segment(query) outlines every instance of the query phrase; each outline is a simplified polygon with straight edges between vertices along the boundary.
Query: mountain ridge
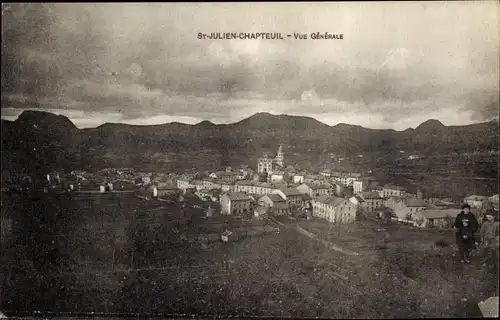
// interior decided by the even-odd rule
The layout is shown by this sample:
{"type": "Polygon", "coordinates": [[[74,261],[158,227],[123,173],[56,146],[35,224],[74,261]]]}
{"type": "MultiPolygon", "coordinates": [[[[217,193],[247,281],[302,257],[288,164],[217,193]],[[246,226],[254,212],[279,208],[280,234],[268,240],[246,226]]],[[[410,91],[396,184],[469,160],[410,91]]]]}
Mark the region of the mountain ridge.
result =
{"type": "Polygon", "coordinates": [[[73,126],[79,130],[88,129],[96,129],[105,126],[115,126],[119,125],[133,127],[146,127],[172,125],[198,126],[202,125],[221,126],[229,126],[247,122],[251,120],[256,121],[256,120],[277,119],[282,118],[292,120],[305,120],[312,121],[331,128],[340,127],[349,127],[380,131],[388,131],[403,132],[409,130],[416,130],[421,126],[443,128],[471,126],[487,123],[498,123],[498,119],[463,125],[445,125],[440,121],[436,119],[429,119],[423,122],[414,128],[410,127],[405,129],[399,130],[388,128],[370,128],[355,124],[343,123],[338,123],[334,125],[329,125],[313,117],[283,114],[273,114],[266,112],[258,112],[248,117],[238,121],[230,123],[225,123],[217,124],[207,120],[203,120],[195,124],[184,123],[176,121],[150,125],[134,124],[130,124],[118,122],[107,122],[95,127],[79,128],[67,117],[63,115],[57,115],[47,111],[33,110],[25,110],[20,114],[16,120],[1,119],[1,120],[16,123],[19,119],[38,118],[33,115],[39,115],[55,119],[55,117],[69,121],[73,126]]]}
{"type": "Polygon", "coordinates": [[[208,121],[203,121],[197,124],[186,124],[174,122],[157,125],[131,125],[119,123],[107,123],[95,128],[78,129],[67,117],[30,111],[14,121],[2,120],[2,174],[13,172],[30,172],[34,174],[54,168],[73,170],[78,168],[91,170],[101,167],[148,167],[177,172],[193,167],[216,169],[229,165],[247,164],[254,165],[257,157],[264,152],[274,151],[278,144],[284,144],[289,162],[298,163],[307,162],[313,167],[321,166],[329,153],[353,156],[364,153],[389,154],[401,150],[424,155],[428,154],[461,153],[473,150],[498,150],[498,122],[487,122],[463,126],[445,126],[437,121],[426,121],[416,128],[399,131],[388,129],[369,129],[358,125],[340,124],[330,126],[310,117],[259,113],[235,123],[227,124],[214,124],[208,121]]]}

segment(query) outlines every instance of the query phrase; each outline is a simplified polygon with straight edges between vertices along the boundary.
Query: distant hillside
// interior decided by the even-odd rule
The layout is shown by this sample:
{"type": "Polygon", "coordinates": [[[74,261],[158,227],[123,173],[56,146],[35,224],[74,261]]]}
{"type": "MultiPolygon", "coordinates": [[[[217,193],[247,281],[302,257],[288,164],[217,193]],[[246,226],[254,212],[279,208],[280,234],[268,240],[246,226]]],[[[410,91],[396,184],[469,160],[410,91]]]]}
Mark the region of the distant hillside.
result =
{"type": "Polygon", "coordinates": [[[96,128],[78,130],[67,117],[36,111],[24,111],[15,122],[2,120],[2,172],[9,175],[14,172],[39,173],[52,168],[60,169],[75,168],[93,169],[108,166],[162,167],[166,170],[180,170],[193,167],[218,167],[236,162],[252,164],[263,151],[274,151],[279,143],[284,143],[286,155],[296,154],[312,162],[325,152],[333,152],[347,156],[367,152],[387,153],[402,150],[424,154],[433,154],[498,149],[498,121],[462,126],[445,126],[437,120],[428,120],[416,128],[403,131],[366,129],[360,126],[341,124],[330,126],[309,117],[282,115],[272,115],[268,113],[258,113],[237,123],[217,125],[207,121],[192,125],[179,123],[145,126],[107,123],[96,128]]]}

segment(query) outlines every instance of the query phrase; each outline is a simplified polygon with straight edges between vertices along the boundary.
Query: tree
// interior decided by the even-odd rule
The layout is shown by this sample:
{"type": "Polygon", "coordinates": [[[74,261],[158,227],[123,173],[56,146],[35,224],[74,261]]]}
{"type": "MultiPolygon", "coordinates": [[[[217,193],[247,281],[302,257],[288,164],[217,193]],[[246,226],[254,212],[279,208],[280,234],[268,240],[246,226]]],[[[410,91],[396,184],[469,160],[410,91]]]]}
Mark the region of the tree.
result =
{"type": "Polygon", "coordinates": [[[412,221],[412,214],[411,213],[407,213],[405,217],[406,220],[408,221],[412,221]]]}
{"type": "Polygon", "coordinates": [[[419,217],[415,219],[415,221],[418,227],[422,227],[424,223],[424,219],[423,217],[419,217]]]}

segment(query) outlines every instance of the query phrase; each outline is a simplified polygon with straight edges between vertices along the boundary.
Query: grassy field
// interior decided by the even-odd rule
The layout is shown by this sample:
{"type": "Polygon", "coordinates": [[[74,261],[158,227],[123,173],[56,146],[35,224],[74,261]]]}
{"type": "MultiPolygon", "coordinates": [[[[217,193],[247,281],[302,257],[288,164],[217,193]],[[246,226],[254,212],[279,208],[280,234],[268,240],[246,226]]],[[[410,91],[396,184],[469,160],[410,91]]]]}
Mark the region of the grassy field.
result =
{"type": "MultiPolygon", "coordinates": [[[[433,248],[433,242],[442,238],[450,240],[449,235],[418,233],[392,226],[385,232],[376,232],[377,226],[366,222],[330,231],[327,224],[321,221],[299,222],[303,227],[332,242],[359,252],[361,256],[351,257],[329,250],[318,242],[302,235],[292,228],[282,228],[282,232],[256,236],[247,236],[228,243],[195,241],[200,232],[223,230],[225,224],[204,222],[197,211],[183,212],[179,206],[127,198],[110,197],[69,199],[62,197],[32,201],[18,199],[4,200],[1,213],[14,218],[13,239],[5,248],[1,266],[2,288],[0,307],[7,315],[30,313],[34,311],[161,314],[282,316],[340,318],[448,317],[465,315],[466,309],[460,298],[476,301],[498,290],[498,272],[482,268],[480,264],[463,266],[451,260],[451,250],[433,248]]],[[[266,222],[254,221],[252,227],[260,227],[266,222]]],[[[237,220],[226,223],[238,226],[237,220]]]]}
{"type": "MultiPolygon", "coordinates": [[[[471,265],[462,265],[454,254],[454,234],[450,231],[418,231],[408,226],[396,225],[381,225],[376,222],[364,221],[348,226],[333,227],[319,220],[297,222],[302,228],[318,235],[323,239],[337,244],[344,248],[354,250],[362,256],[348,259],[353,263],[344,271],[355,275],[353,285],[365,295],[375,297],[374,301],[370,299],[366,303],[377,301],[382,305],[391,307],[396,315],[398,313],[404,317],[431,317],[463,317],[476,314],[475,303],[493,295],[498,295],[498,250],[494,257],[488,256],[473,257],[471,265]],[[450,246],[440,246],[435,243],[444,243],[450,246]]],[[[393,315],[384,314],[389,317],[393,315]]]]}
{"type": "Polygon", "coordinates": [[[449,197],[461,199],[469,195],[476,194],[489,196],[498,193],[498,156],[475,156],[471,157],[439,155],[441,156],[430,156],[423,159],[410,161],[406,160],[385,159],[375,164],[371,164],[374,175],[382,181],[394,183],[404,186],[417,186],[421,189],[425,196],[432,197],[449,197]]]}

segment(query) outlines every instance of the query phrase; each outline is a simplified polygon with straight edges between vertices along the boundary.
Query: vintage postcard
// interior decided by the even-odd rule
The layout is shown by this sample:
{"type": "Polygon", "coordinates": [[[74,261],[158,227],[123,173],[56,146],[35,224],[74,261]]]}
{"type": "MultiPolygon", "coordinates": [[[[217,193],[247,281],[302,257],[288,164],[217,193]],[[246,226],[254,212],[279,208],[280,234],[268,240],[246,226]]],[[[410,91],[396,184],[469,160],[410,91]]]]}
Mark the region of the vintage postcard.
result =
{"type": "Polygon", "coordinates": [[[1,155],[0,318],[16,319],[223,318],[457,318],[498,316],[499,178],[499,2],[493,1],[419,2],[221,3],[3,3],[1,34],[1,155]]]}

